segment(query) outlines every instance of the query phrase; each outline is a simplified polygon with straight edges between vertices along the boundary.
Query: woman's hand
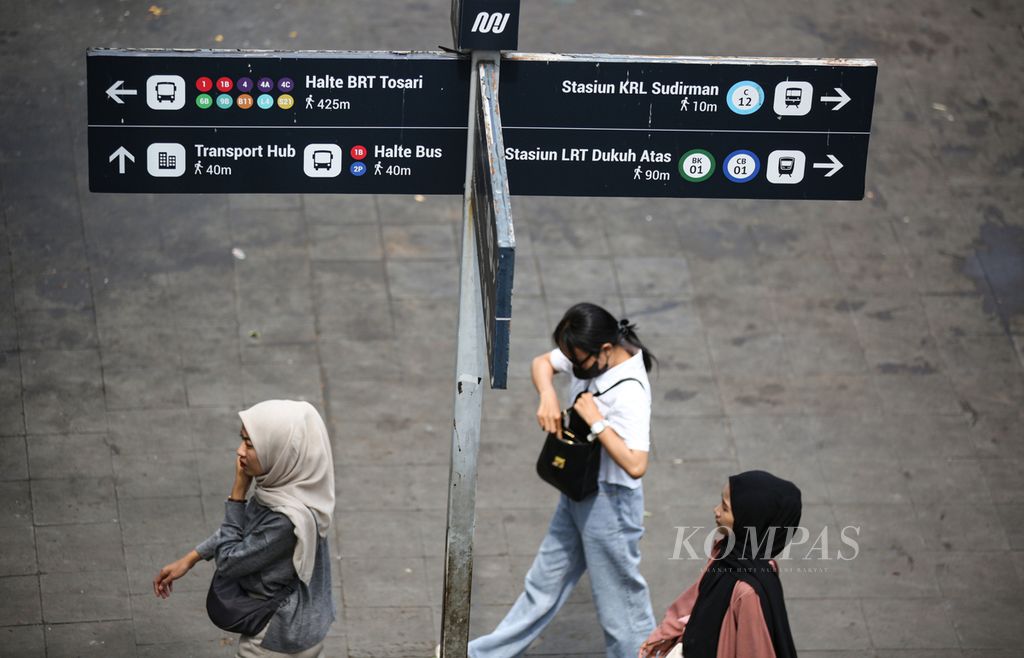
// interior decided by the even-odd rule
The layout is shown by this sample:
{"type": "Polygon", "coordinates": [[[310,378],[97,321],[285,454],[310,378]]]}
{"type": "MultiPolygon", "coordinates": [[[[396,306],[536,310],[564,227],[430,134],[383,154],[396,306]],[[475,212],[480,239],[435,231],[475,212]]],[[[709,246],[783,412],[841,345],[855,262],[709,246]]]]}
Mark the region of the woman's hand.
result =
{"type": "Polygon", "coordinates": [[[653,642],[645,641],[641,647],[639,653],[639,658],[652,658],[664,655],[674,647],[677,642],[678,638],[670,638],[653,642]]]}
{"type": "Polygon", "coordinates": [[[540,401],[536,415],[538,423],[543,431],[550,433],[555,433],[558,438],[562,438],[562,412],[557,398],[557,394],[552,389],[540,393],[540,401]]]}
{"type": "Polygon", "coordinates": [[[155,595],[165,599],[169,597],[173,590],[173,582],[187,574],[190,570],[200,558],[197,552],[194,550],[188,554],[177,560],[163,567],[153,581],[153,586],[155,595]]]}
{"type": "Polygon", "coordinates": [[[242,466],[240,457],[236,456],[235,463],[235,477],[230,497],[235,500],[244,500],[248,492],[250,486],[253,479],[250,475],[246,473],[242,466]]]}
{"type": "Polygon", "coordinates": [[[574,405],[574,409],[583,421],[589,426],[601,419],[603,419],[592,394],[587,392],[580,395],[577,399],[574,405]]]}

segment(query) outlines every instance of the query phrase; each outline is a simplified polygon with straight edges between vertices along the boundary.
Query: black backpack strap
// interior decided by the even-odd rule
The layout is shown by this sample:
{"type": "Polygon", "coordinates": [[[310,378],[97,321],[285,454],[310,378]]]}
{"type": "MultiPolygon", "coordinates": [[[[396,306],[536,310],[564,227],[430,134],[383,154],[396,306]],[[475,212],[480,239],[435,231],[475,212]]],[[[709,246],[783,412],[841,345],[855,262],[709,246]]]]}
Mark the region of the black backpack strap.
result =
{"type": "Polygon", "coordinates": [[[645,388],[642,382],[635,378],[625,378],[613,384],[603,391],[594,393],[594,397],[598,397],[618,386],[623,383],[631,381],[637,382],[641,387],[645,388]]]}

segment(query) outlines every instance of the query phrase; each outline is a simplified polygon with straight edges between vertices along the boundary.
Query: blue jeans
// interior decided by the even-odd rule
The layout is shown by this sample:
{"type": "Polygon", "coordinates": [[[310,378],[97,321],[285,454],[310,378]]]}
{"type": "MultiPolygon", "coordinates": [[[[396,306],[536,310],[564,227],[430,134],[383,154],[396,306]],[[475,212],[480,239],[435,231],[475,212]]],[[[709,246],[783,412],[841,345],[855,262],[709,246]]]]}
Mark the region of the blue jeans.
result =
{"type": "Polygon", "coordinates": [[[611,658],[635,658],[641,645],[655,626],[648,588],[639,570],[639,541],[643,534],[643,491],[601,481],[599,493],[577,503],[562,495],[537,555],[526,577],[524,590],[506,616],[493,632],[469,643],[470,658],[510,658],[521,655],[548,624],[567,599],[584,571],[589,571],[594,601],[604,633],[607,656],[611,658]]]}

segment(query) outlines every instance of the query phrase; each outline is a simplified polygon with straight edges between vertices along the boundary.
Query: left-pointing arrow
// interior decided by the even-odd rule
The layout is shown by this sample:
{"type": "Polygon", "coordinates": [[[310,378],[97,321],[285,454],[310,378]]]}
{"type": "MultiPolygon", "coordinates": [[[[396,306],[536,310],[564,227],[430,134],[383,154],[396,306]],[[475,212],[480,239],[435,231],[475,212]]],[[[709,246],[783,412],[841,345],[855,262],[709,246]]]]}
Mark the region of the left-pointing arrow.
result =
{"type": "Polygon", "coordinates": [[[137,90],[122,88],[124,81],[122,80],[118,80],[107,89],[105,93],[118,104],[124,104],[124,100],[122,100],[121,96],[128,96],[137,95],[137,90]]]}
{"type": "Polygon", "coordinates": [[[118,161],[118,174],[125,174],[125,163],[126,159],[135,162],[135,158],[125,147],[121,146],[111,154],[108,161],[113,162],[116,158],[118,161]]]}

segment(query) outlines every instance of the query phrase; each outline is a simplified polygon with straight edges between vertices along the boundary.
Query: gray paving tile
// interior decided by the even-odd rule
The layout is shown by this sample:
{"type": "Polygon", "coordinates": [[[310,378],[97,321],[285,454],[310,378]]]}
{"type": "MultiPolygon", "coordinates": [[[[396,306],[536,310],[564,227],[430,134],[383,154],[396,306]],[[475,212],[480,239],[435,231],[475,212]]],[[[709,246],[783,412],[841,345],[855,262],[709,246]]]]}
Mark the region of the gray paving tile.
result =
{"type": "Polygon", "coordinates": [[[135,409],[172,409],[184,407],[186,403],[184,378],[180,367],[169,366],[122,367],[105,367],[103,373],[103,381],[107,408],[112,410],[135,409]]]}
{"type": "Polygon", "coordinates": [[[239,338],[243,340],[256,336],[260,344],[279,343],[309,342],[314,340],[316,332],[312,301],[307,289],[303,287],[271,290],[256,290],[240,294],[239,305],[239,338]]]}
{"type": "Polygon", "coordinates": [[[44,658],[46,654],[46,648],[43,627],[39,625],[0,626],[0,640],[5,650],[10,652],[12,656],[20,656],[36,658],[44,658]]]}
{"type": "Polygon", "coordinates": [[[401,605],[412,606],[427,606],[430,602],[427,587],[426,565],[423,559],[417,557],[395,558],[341,558],[340,563],[343,596],[346,607],[393,607],[401,605]]]}
{"type": "Polygon", "coordinates": [[[987,650],[994,649],[1005,649],[1018,651],[1024,639],[1024,632],[1019,625],[1001,623],[998,619],[998,610],[1018,609],[1021,604],[1019,597],[1010,598],[996,597],[973,597],[952,599],[948,601],[949,616],[956,628],[963,649],[983,649],[987,650]]]}
{"type": "Polygon", "coordinates": [[[130,619],[131,613],[125,570],[114,571],[81,572],[57,574],[44,574],[39,577],[42,600],[43,618],[48,624],[68,622],[98,621],[130,619]]]}
{"type": "Polygon", "coordinates": [[[89,272],[83,269],[52,268],[42,272],[16,275],[14,290],[16,307],[19,311],[69,311],[81,313],[90,309],[93,305],[93,299],[89,272]]]}
{"type": "Polygon", "coordinates": [[[113,473],[111,462],[112,450],[105,434],[72,434],[70,435],[48,435],[27,437],[28,467],[33,479],[56,479],[77,477],[96,478],[111,477],[113,473]]]}
{"type": "Polygon", "coordinates": [[[29,481],[23,479],[22,481],[0,482],[0,499],[4,502],[0,509],[0,527],[18,527],[32,523],[32,506],[29,481]]]}
{"type": "Polygon", "coordinates": [[[247,365],[242,368],[243,402],[246,407],[268,399],[287,399],[306,400],[319,407],[321,406],[324,393],[319,370],[308,366],[301,366],[295,369],[285,370],[274,364],[270,365],[247,365]]]}
{"type": "Polygon", "coordinates": [[[979,532],[986,536],[987,546],[992,550],[1006,550],[1009,546],[1004,529],[1003,520],[997,515],[997,508],[993,505],[933,504],[929,505],[916,505],[918,520],[923,530],[926,543],[930,546],[947,550],[970,550],[972,532],[979,532]]]}
{"type": "Polygon", "coordinates": [[[727,460],[736,459],[737,449],[724,418],[718,417],[694,417],[683,420],[676,416],[655,414],[651,420],[652,456],[656,461],[693,460],[727,460]]]}
{"type": "Polygon", "coordinates": [[[101,431],[106,429],[103,415],[104,399],[99,356],[95,350],[55,351],[23,352],[21,357],[26,425],[29,432],[34,434],[101,431]]]}
{"type": "Polygon", "coordinates": [[[457,227],[447,222],[446,224],[433,224],[384,226],[382,230],[383,247],[388,259],[396,260],[405,259],[434,259],[445,260],[451,263],[457,260],[459,244],[457,240],[457,227]]]}
{"type": "Polygon", "coordinates": [[[848,599],[789,599],[786,605],[796,646],[800,650],[865,649],[871,647],[860,601],[848,599]]]}
{"type": "Polygon", "coordinates": [[[377,220],[377,197],[370,195],[302,195],[303,212],[310,225],[311,232],[318,225],[328,226],[342,224],[363,224],[377,220]]]}
{"type": "Polygon", "coordinates": [[[23,435],[25,431],[25,423],[22,402],[23,395],[22,388],[22,372],[19,355],[14,352],[0,352],[0,435],[23,435]]]}
{"type": "Polygon", "coordinates": [[[872,644],[875,648],[892,649],[959,649],[959,641],[942,599],[893,599],[895,600],[875,601],[863,607],[872,644]]]}
{"type": "Polygon", "coordinates": [[[438,635],[434,633],[431,608],[427,607],[366,607],[348,606],[346,610],[347,633],[349,656],[353,658],[400,658],[410,656],[429,655],[436,644],[438,635]],[[397,617],[404,620],[403,624],[396,628],[388,620],[397,617]]]}
{"type": "Polygon", "coordinates": [[[196,454],[189,452],[166,454],[148,454],[114,455],[113,462],[117,495],[122,498],[168,497],[186,495],[198,490],[196,454]]]}
{"type": "Polygon", "coordinates": [[[311,256],[314,261],[345,260],[380,260],[384,254],[380,227],[377,223],[355,224],[344,224],[334,223],[326,224],[316,223],[309,226],[311,246],[311,256]]]}
{"type": "Polygon", "coordinates": [[[21,526],[14,526],[6,527],[0,537],[0,577],[24,575],[33,575],[38,573],[36,562],[36,542],[34,529],[28,524],[21,526]]]}
{"type": "Polygon", "coordinates": [[[237,636],[222,631],[210,622],[204,612],[206,591],[180,591],[176,590],[169,599],[159,599],[152,593],[131,596],[132,617],[134,625],[134,635],[136,643],[140,645],[166,645],[158,655],[165,655],[185,642],[192,643],[208,642],[221,643],[231,646],[237,641],[237,636]]]}
{"type": "Polygon", "coordinates": [[[332,547],[338,556],[343,558],[352,557],[364,558],[377,557],[387,558],[396,557],[421,557],[424,550],[417,527],[418,521],[424,512],[420,510],[373,510],[359,511],[337,510],[336,515],[336,534],[337,538],[332,547]]]}
{"type": "Polygon", "coordinates": [[[436,466],[409,466],[404,469],[404,478],[397,480],[385,476],[394,468],[382,466],[351,466],[335,464],[335,479],[338,500],[347,500],[346,508],[350,510],[365,510],[386,509],[390,510],[409,509],[409,500],[416,500],[414,509],[441,509],[446,508],[447,468],[436,466]]]}
{"type": "Polygon", "coordinates": [[[418,195],[375,195],[378,216],[381,224],[401,224],[442,222],[459,223],[462,218],[462,198],[450,196],[418,195]]]}
{"type": "Polygon", "coordinates": [[[208,537],[215,529],[205,523],[198,494],[171,498],[128,499],[119,501],[120,515],[123,536],[125,545],[153,543],[167,543],[182,537],[193,538],[197,544],[208,537]]]}
{"type": "Polygon", "coordinates": [[[578,300],[599,298],[606,295],[616,295],[619,291],[617,281],[611,266],[603,259],[591,256],[568,260],[551,258],[539,261],[540,274],[545,293],[549,297],[573,297],[578,300]]]}
{"type": "Polygon", "coordinates": [[[27,451],[24,437],[16,436],[0,438],[0,480],[4,481],[15,480],[24,480],[28,478],[27,451]]]}
{"type": "Polygon", "coordinates": [[[32,480],[32,507],[36,525],[59,525],[79,523],[99,523],[115,521],[118,517],[117,503],[115,495],[113,477],[87,478],[74,477],[66,479],[32,480]]]}
{"type": "Polygon", "coordinates": [[[53,309],[23,310],[18,312],[17,317],[18,334],[20,347],[27,350],[70,350],[93,349],[99,346],[94,315],[91,309],[81,310],[53,309]]]}
{"type": "Polygon", "coordinates": [[[55,655],[93,656],[108,658],[136,656],[136,647],[132,634],[132,623],[128,620],[111,622],[46,624],[46,640],[47,650],[55,655]]]}
{"type": "Polygon", "coordinates": [[[121,541],[121,529],[116,523],[101,522],[99,523],[48,526],[36,528],[36,551],[38,556],[39,570],[43,573],[64,573],[123,570],[125,562],[121,541]]]}
{"type": "MultiPolygon", "coordinates": [[[[0,626],[8,626],[38,624],[43,621],[41,610],[39,576],[35,575],[27,576],[12,576],[0,578],[0,626]]],[[[27,643],[27,639],[23,635],[13,640],[27,643]]]]}

